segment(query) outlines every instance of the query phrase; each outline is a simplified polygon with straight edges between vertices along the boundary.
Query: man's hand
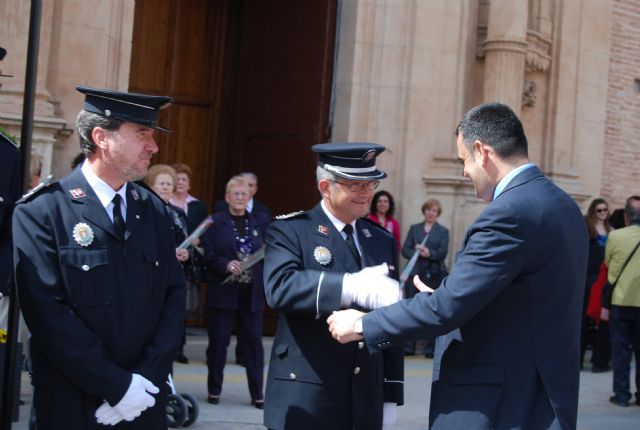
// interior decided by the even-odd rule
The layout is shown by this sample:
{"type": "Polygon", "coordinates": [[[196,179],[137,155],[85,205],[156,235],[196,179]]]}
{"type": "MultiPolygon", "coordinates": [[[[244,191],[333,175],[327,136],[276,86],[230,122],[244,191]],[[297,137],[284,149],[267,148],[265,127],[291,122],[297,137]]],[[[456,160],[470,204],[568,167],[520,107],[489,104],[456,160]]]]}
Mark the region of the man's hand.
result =
{"type": "Polygon", "coordinates": [[[332,314],[327,320],[332,337],[344,344],[349,342],[361,340],[363,336],[355,332],[354,323],[360,318],[365,315],[364,313],[353,309],[348,309],[346,310],[333,312],[332,314]]]}
{"type": "Polygon", "coordinates": [[[389,270],[387,264],[384,263],[377,266],[367,267],[356,273],[346,273],[343,279],[341,305],[347,307],[354,303],[366,309],[374,309],[392,304],[400,300],[401,289],[398,282],[387,276],[389,270]]]}
{"type": "Polygon", "coordinates": [[[418,275],[413,276],[413,282],[415,287],[421,292],[427,292],[432,293],[434,290],[427,285],[421,281],[418,275]]]}
{"type": "Polygon", "coordinates": [[[142,413],[146,409],[155,405],[155,398],[150,394],[156,394],[160,391],[154,384],[142,376],[134,373],[131,382],[127,391],[123,397],[117,404],[112,407],[105,403],[98,408],[95,415],[99,424],[114,425],[121,420],[132,421],[142,413]]]}

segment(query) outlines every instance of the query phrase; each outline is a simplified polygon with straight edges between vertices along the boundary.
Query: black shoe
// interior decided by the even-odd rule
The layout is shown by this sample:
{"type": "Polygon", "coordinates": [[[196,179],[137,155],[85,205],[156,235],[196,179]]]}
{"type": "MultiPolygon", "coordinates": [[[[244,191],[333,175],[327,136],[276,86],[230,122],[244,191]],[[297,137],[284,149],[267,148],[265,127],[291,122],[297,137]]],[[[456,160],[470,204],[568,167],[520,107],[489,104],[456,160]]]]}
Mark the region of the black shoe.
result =
{"type": "Polygon", "coordinates": [[[218,395],[208,395],[207,401],[208,403],[216,405],[219,404],[220,400],[220,396],[218,395]]]}
{"type": "Polygon", "coordinates": [[[604,373],[609,371],[613,368],[612,367],[611,365],[608,365],[604,367],[593,366],[591,371],[593,372],[591,373],[604,373]]]}
{"type": "Polygon", "coordinates": [[[628,401],[623,401],[619,399],[614,395],[615,396],[610,397],[609,402],[617,406],[626,407],[630,406],[628,401]]]}
{"type": "Polygon", "coordinates": [[[264,400],[252,400],[251,403],[255,408],[262,410],[264,409],[264,400]]]}
{"type": "Polygon", "coordinates": [[[176,356],[175,360],[176,362],[184,364],[189,364],[189,359],[183,354],[185,353],[180,353],[176,356]]]}

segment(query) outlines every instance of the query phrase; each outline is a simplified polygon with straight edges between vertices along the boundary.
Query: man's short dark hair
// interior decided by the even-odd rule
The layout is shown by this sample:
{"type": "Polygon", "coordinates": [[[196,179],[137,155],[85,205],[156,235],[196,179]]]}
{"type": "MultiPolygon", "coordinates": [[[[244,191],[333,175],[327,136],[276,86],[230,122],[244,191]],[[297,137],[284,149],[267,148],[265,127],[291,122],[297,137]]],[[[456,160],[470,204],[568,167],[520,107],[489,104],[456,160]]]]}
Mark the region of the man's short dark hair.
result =
{"type": "Polygon", "coordinates": [[[466,113],[460,122],[456,130],[456,135],[462,134],[463,141],[473,156],[473,142],[478,140],[492,148],[501,158],[506,159],[515,156],[528,157],[528,144],[521,121],[510,107],[502,103],[493,102],[480,105],[473,108],[466,113]]]}
{"type": "Polygon", "coordinates": [[[627,199],[624,210],[627,216],[629,225],[640,225],[640,205],[633,206],[635,205],[631,204],[635,201],[640,203],[640,196],[634,195],[627,199]]]}

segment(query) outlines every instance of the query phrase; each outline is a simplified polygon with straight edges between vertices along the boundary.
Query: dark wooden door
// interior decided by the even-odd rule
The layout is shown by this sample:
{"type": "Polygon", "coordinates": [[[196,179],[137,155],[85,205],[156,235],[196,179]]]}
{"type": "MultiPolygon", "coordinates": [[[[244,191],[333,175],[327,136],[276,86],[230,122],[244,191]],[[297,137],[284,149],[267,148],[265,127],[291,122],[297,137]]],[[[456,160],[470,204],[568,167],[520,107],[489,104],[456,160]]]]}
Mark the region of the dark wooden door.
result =
{"type": "MultiPolygon", "coordinates": [[[[269,1],[259,0],[244,0],[239,43],[237,93],[232,144],[229,149],[232,162],[226,164],[227,172],[220,164],[218,171],[227,177],[240,171],[252,171],[259,176],[259,192],[256,198],[265,203],[275,214],[310,208],[320,200],[315,181],[315,157],[309,149],[313,144],[325,142],[328,137],[328,117],[331,92],[336,14],[336,0],[318,0],[310,1],[288,0],[269,1]]],[[[221,197],[224,190],[221,186],[217,191],[221,197]]]]}
{"type": "MultiPolygon", "coordinates": [[[[153,161],[158,163],[184,162],[193,168],[192,194],[200,198],[212,209],[214,201],[223,197],[225,185],[230,177],[243,171],[252,171],[259,176],[259,200],[269,206],[274,214],[310,208],[319,201],[315,180],[315,157],[310,150],[311,145],[328,140],[328,117],[331,92],[337,0],[136,0],[129,90],[137,92],[170,95],[177,102],[162,113],[159,121],[173,131],[168,134],[158,133],[159,153],[153,161]]],[[[272,334],[275,324],[274,314],[268,311],[265,318],[265,331],[272,334]]]]}
{"type": "Polygon", "coordinates": [[[129,91],[167,95],[175,98],[175,104],[161,113],[160,122],[171,129],[172,133],[158,133],[157,138],[160,150],[154,159],[156,163],[184,162],[193,169],[191,192],[209,205],[213,198],[216,174],[215,169],[221,137],[225,132],[223,106],[225,101],[223,77],[226,69],[225,48],[233,31],[233,0],[191,0],[187,1],[167,0],[136,0],[129,91]]]}

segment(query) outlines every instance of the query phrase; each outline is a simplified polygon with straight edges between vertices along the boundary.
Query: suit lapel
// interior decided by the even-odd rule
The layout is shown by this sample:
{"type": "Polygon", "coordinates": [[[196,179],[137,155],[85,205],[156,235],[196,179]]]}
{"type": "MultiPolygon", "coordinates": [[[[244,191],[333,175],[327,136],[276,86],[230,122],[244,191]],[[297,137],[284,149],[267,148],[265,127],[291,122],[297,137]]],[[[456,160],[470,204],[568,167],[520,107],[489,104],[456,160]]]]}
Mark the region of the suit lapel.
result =
{"type": "Polygon", "coordinates": [[[128,240],[132,233],[136,228],[138,224],[142,219],[142,195],[133,183],[127,183],[127,213],[125,231],[125,241],[128,240]]]}
{"type": "Polygon", "coordinates": [[[323,246],[328,249],[331,253],[336,266],[341,266],[345,271],[353,273],[359,271],[357,263],[340,232],[335,227],[326,215],[319,204],[309,213],[313,222],[312,227],[316,230],[312,233],[315,235],[315,242],[319,243],[319,246],[323,246]]]}
{"type": "Polygon", "coordinates": [[[115,228],[104,207],[93,190],[89,185],[80,169],[76,169],[61,182],[61,184],[65,190],[67,196],[72,203],[72,206],[80,207],[79,212],[83,217],[98,227],[118,238],[115,228]]]}

